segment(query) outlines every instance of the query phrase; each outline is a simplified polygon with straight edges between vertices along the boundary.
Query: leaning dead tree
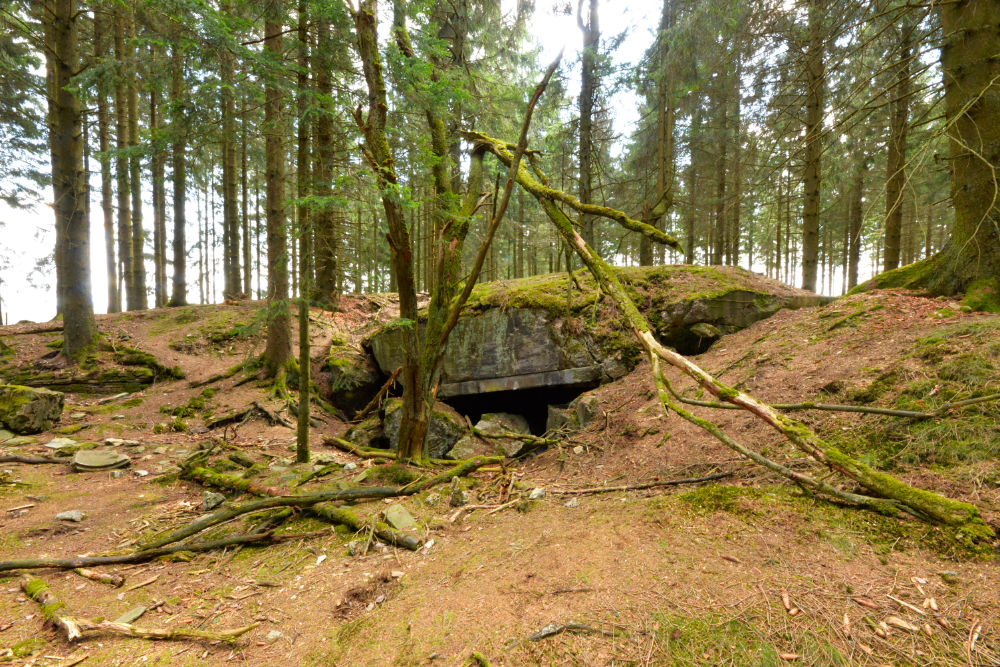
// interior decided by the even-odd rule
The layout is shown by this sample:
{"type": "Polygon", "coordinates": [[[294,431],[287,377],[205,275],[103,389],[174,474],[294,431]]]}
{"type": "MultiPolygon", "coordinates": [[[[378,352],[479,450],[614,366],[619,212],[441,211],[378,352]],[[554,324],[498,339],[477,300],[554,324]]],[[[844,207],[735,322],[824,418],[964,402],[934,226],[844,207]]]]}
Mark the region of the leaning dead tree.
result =
{"type": "Polygon", "coordinates": [[[513,145],[477,132],[468,132],[465,137],[474,144],[474,150],[492,153],[510,170],[517,183],[534,196],[554,226],[587,267],[603,293],[613,300],[625,322],[643,347],[651,364],[654,382],[663,407],[701,428],[731,449],[821,496],[891,515],[908,514],[931,523],[949,526],[960,530],[964,539],[970,542],[994,538],[994,531],[980,516],[976,506],[914,487],[858,461],[826,442],[804,424],[780,413],[772,407],[739,390],[724,384],[691,361],[658,341],[653,334],[648,322],[630,298],[613,269],[582,237],[575,222],[562,210],[565,206],[579,213],[605,217],[642,234],[654,241],[680,250],[680,244],[672,237],[615,209],[583,203],[573,196],[553,188],[539,166],[536,153],[519,149],[527,156],[530,167],[516,162],[513,145]],[[793,470],[738,442],[716,423],[693,413],[683,406],[664,369],[664,364],[671,366],[690,378],[720,402],[747,411],[779,432],[795,447],[836,474],[859,485],[859,491],[848,491],[808,474],[793,470]]]}

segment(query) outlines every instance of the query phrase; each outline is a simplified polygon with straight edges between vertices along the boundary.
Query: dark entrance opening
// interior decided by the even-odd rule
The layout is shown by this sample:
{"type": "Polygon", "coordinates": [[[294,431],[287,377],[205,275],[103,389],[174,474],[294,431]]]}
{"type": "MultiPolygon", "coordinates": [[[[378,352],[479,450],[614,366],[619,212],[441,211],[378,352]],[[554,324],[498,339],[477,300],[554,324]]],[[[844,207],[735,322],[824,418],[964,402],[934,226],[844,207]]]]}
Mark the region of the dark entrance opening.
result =
{"type": "Polygon", "coordinates": [[[473,425],[481,418],[482,414],[502,412],[522,415],[527,421],[532,434],[541,435],[545,432],[549,405],[565,405],[583,393],[588,388],[556,386],[455,396],[448,397],[442,400],[470,419],[473,425]]]}

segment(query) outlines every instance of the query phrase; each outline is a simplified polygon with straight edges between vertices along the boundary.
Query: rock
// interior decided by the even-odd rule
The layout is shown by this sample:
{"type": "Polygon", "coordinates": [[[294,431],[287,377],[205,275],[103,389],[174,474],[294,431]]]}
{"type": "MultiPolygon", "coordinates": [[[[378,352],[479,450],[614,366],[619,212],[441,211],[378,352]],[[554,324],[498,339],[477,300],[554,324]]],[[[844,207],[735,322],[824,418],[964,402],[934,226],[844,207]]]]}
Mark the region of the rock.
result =
{"type": "Polygon", "coordinates": [[[318,381],[325,398],[332,404],[350,417],[363,408],[372,400],[384,384],[386,377],[380,371],[373,358],[363,350],[341,343],[335,339],[325,365],[322,369],[318,381]]]}
{"type": "Polygon", "coordinates": [[[544,498],[546,494],[546,492],[544,488],[539,487],[532,490],[529,495],[529,500],[536,500],[544,498]]]}
{"type": "Polygon", "coordinates": [[[492,439],[484,439],[470,434],[461,437],[447,453],[446,458],[457,460],[464,460],[483,455],[488,456],[497,454],[498,447],[493,443],[497,442],[492,439]]]}
{"type": "Polygon", "coordinates": [[[547,414],[546,427],[546,431],[556,431],[561,429],[568,430],[578,430],[575,411],[553,405],[549,405],[547,414]]]}
{"type": "Polygon", "coordinates": [[[565,503],[565,507],[570,508],[577,508],[579,505],[579,501],[577,497],[574,497],[565,503]]]}
{"type": "Polygon", "coordinates": [[[331,453],[321,452],[322,453],[317,453],[312,456],[312,462],[318,467],[315,469],[319,469],[325,466],[338,463],[335,456],[331,453]]]}
{"type": "Polygon", "coordinates": [[[441,498],[440,494],[435,492],[431,492],[425,497],[424,502],[428,505],[433,506],[440,502],[441,498]]]}
{"type": "Polygon", "coordinates": [[[109,473],[112,479],[119,479],[124,477],[127,473],[123,470],[113,470],[109,473]]]}
{"type": "Polygon", "coordinates": [[[586,393],[579,396],[569,404],[569,409],[575,413],[575,422],[581,428],[586,427],[593,419],[599,411],[599,402],[596,396],[586,393]]]}
{"type": "Polygon", "coordinates": [[[80,510],[67,510],[56,514],[54,518],[59,521],[77,522],[81,522],[86,518],[86,514],[80,510]]]}
{"type": "Polygon", "coordinates": [[[86,449],[75,452],[72,461],[72,467],[79,472],[98,471],[125,468],[131,465],[131,458],[122,454],[108,449],[86,449]]]}
{"type": "Polygon", "coordinates": [[[18,434],[34,434],[50,429],[59,419],[63,410],[64,398],[63,393],[41,388],[33,388],[16,385],[0,385],[0,421],[11,431],[18,434]]]}
{"type": "Polygon", "coordinates": [[[138,469],[134,471],[134,474],[139,477],[144,477],[149,475],[149,471],[141,469],[138,469]]]}
{"type": "Polygon", "coordinates": [[[344,435],[344,439],[349,441],[354,444],[363,447],[372,447],[377,448],[384,443],[384,435],[381,421],[377,415],[372,415],[347,430],[344,435]]]}
{"type": "Polygon", "coordinates": [[[585,450],[583,446],[579,445],[573,447],[573,453],[577,455],[581,455],[583,454],[585,450]]]}
{"type": "Polygon", "coordinates": [[[353,462],[346,463],[343,469],[346,471],[353,471],[357,469],[358,468],[357,464],[353,462]]]}
{"type": "Polygon", "coordinates": [[[222,505],[226,501],[226,497],[222,494],[210,491],[205,491],[202,496],[202,500],[201,507],[202,511],[210,511],[215,509],[222,505]]]}
{"type": "Polygon", "coordinates": [[[19,446],[32,445],[38,442],[36,438],[28,436],[17,436],[3,442],[4,447],[14,447],[19,446]]]}
{"type": "MultiPolygon", "coordinates": [[[[425,444],[427,456],[431,458],[444,458],[456,443],[467,431],[467,427],[463,417],[451,407],[440,402],[434,404],[428,426],[425,444]]],[[[385,406],[385,415],[383,421],[383,429],[391,450],[395,452],[398,448],[398,435],[401,418],[401,411],[402,403],[401,399],[394,398],[386,401],[385,406]]]]}
{"type": "Polygon", "coordinates": [[[273,644],[284,636],[283,633],[277,630],[270,630],[265,637],[265,642],[269,644],[273,644]]]}
{"type": "Polygon", "coordinates": [[[88,413],[82,412],[74,412],[69,414],[70,419],[81,419],[86,418],[87,414],[88,413]]]}
{"type": "Polygon", "coordinates": [[[366,549],[366,542],[361,540],[352,540],[347,543],[347,551],[349,555],[353,557],[363,555],[366,549]]]}
{"type": "Polygon", "coordinates": [[[57,451],[69,447],[78,445],[77,441],[70,438],[61,438],[57,437],[44,444],[45,447],[57,451]]]}
{"type": "Polygon", "coordinates": [[[449,503],[453,507],[461,507],[468,504],[469,501],[467,492],[462,488],[461,483],[458,477],[453,477],[451,481],[449,503]]]}
{"type": "Polygon", "coordinates": [[[404,506],[398,503],[395,503],[387,508],[384,513],[386,523],[397,531],[412,531],[417,529],[417,522],[404,506]]]}
{"type": "MultiPolygon", "coordinates": [[[[486,433],[498,434],[506,432],[521,434],[530,434],[529,424],[523,416],[510,413],[484,413],[475,428],[486,433]]],[[[494,454],[498,450],[508,457],[517,456],[524,448],[526,443],[520,440],[509,438],[498,439],[489,438],[489,451],[484,453],[494,454]]],[[[452,456],[452,458],[471,458],[467,456],[463,457],[452,456]]]]}
{"type": "Polygon", "coordinates": [[[715,339],[720,337],[725,334],[723,331],[711,324],[706,322],[699,322],[689,327],[689,331],[697,337],[705,339],[715,339]]]}
{"type": "Polygon", "coordinates": [[[14,438],[14,434],[6,429],[0,429],[0,444],[14,438]]]}
{"type": "Polygon", "coordinates": [[[123,392],[118,394],[100,399],[97,403],[100,405],[105,405],[130,396],[128,392],[123,392]]]}

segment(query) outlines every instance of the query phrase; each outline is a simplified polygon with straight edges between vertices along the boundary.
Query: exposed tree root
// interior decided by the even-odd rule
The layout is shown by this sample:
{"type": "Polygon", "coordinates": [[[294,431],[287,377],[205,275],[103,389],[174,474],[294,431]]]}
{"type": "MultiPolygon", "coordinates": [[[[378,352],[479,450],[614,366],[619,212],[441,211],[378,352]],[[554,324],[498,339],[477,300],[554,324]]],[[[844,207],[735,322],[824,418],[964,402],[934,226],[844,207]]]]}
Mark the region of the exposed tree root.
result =
{"type": "Polygon", "coordinates": [[[496,431],[490,432],[484,431],[475,427],[471,428],[472,433],[481,438],[488,439],[505,439],[516,440],[524,443],[528,446],[523,448],[517,456],[522,456],[548,446],[558,445],[560,439],[554,438],[545,438],[531,434],[527,434],[505,431],[496,431]]]}
{"type": "Polygon", "coordinates": [[[641,490],[672,486],[701,483],[731,477],[733,472],[725,472],[694,478],[685,478],[650,482],[640,484],[585,488],[579,489],[551,489],[550,492],[554,494],[571,495],[583,495],[641,490]]]}
{"type": "Polygon", "coordinates": [[[188,383],[190,388],[200,388],[219,381],[233,377],[243,369],[245,368],[246,364],[244,363],[240,363],[235,365],[224,371],[214,374],[203,380],[195,381],[191,381],[188,383]]]}
{"type": "MultiPolygon", "coordinates": [[[[822,440],[804,424],[776,412],[773,408],[734,388],[720,382],[690,360],[656,340],[645,317],[638,310],[612,269],[580,236],[569,217],[560,209],[556,202],[573,204],[565,195],[543,185],[547,180],[533,162],[538,179],[533,178],[525,166],[520,165],[516,174],[519,183],[533,194],[555,227],[588,268],[600,288],[616,305],[624,321],[643,346],[650,360],[660,400],[664,407],[705,430],[721,442],[746,457],[820,494],[890,514],[905,512],[928,522],[950,526],[961,531],[962,539],[971,542],[995,538],[994,530],[982,520],[975,506],[910,486],[847,455],[822,440]],[[734,405],[755,415],[780,433],[797,448],[836,473],[856,482],[870,495],[856,494],[840,490],[825,482],[791,470],[737,443],[715,423],[694,415],[680,405],[661,366],[662,360],[689,377],[718,400],[734,405]]],[[[496,156],[509,169],[514,159],[506,144],[478,133],[467,133],[467,137],[496,156]]],[[[621,222],[623,214],[611,215],[599,210],[589,211],[621,222]]]]}
{"type": "Polygon", "coordinates": [[[254,400],[250,405],[243,409],[214,417],[206,421],[205,427],[210,430],[235,423],[240,423],[248,420],[257,415],[261,416],[272,425],[281,425],[292,429],[295,426],[276,412],[269,410],[254,400]]]}
{"type": "Polygon", "coordinates": [[[70,643],[82,638],[83,631],[106,631],[146,639],[199,639],[209,641],[235,642],[242,635],[257,627],[259,622],[230,630],[212,632],[188,628],[178,628],[164,629],[144,628],[130,624],[104,620],[96,621],[74,617],[64,612],[65,604],[57,599],[42,579],[22,575],[19,585],[28,597],[40,604],[44,618],[63,632],[70,643]]]}

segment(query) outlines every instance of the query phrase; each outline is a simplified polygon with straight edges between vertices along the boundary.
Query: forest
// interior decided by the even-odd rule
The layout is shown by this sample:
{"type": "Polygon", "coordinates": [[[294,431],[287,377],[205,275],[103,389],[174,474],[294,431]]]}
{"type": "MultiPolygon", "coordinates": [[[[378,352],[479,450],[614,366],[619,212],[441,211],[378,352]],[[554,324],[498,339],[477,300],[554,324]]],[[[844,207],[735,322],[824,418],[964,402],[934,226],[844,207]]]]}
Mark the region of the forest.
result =
{"type": "MultiPolygon", "coordinates": [[[[39,271],[52,273],[55,320],[0,327],[0,499],[8,492],[25,501],[7,515],[16,535],[0,542],[1,568],[65,640],[106,633],[169,640],[203,651],[205,665],[249,632],[256,664],[992,664],[999,654],[995,553],[1000,522],[1000,4],[996,0],[8,0],[0,7],[0,197],[11,217],[54,230],[54,247],[41,248],[19,222],[3,224],[15,254],[40,254],[39,271]],[[215,610],[190,627],[147,627],[134,621],[86,620],[53,607],[62,603],[30,569],[71,572],[106,585],[92,566],[246,568],[242,553],[264,554],[215,610]],[[96,499],[121,508],[136,490],[162,484],[154,511],[130,538],[84,547],[30,523],[55,483],[27,473],[56,463],[102,475],[96,499]],[[516,593],[540,575],[562,620],[543,622],[545,603],[522,619],[506,611],[500,637],[425,615],[437,603],[461,608],[470,619],[485,610],[435,590],[429,579],[408,588],[437,540],[438,576],[477,577],[458,553],[468,547],[516,593]],[[687,566],[720,557],[757,608],[700,567],[699,585],[713,601],[667,607],[627,594],[644,568],[668,580],[678,561],[666,566],[634,543],[652,516],[713,543],[690,551],[670,537],[668,547],[687,566]],[[346,576],[393,567],[339,592],[328,577],[316,599],[337,597],[335,638],[242,612],[231,596],[266,594],[291,614],[290,577],[311,577],[323,567],[327,550],[347,548],[346,576]],[[838,589],[809,589],[761,532],[795,545],[816,567],[835,567],[838,589]],[[419,640],[378,618],[380,604],[421,619],[419,640]],[[638,571],[599,575],[623,539],[638,571]],[[310,541],[326,540],[322,555],[278,577],[310,541]],[[573,574],[560,564],[556,541],[591,565],[573,574]],[[854,589],[859,562],[880,574],[854,589]],[[602,589],[627,612],[599,611],[602,589]],[[751,584],[747,564],[763,569],[766,584],[751,584]]],[[[143,601],[180,614],[198,593],[143,601]]],[[[115,606],[113,594],[88,591],[80,600],[115,606]]],[[[9,302],[20,278],[0,269],[9,302]]]]}

